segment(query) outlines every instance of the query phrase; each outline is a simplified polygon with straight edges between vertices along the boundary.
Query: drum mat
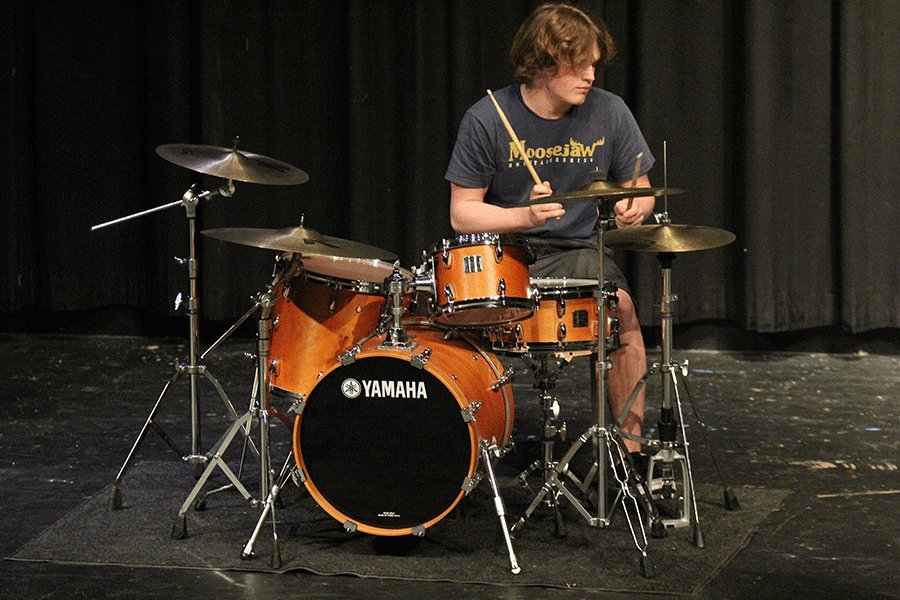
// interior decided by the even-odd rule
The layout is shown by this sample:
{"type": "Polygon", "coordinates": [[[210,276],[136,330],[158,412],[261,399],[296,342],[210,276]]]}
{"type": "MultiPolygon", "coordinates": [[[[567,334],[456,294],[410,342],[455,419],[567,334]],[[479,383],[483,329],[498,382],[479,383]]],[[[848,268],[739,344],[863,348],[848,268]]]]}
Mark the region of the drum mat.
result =
{"type": "MultiPolygon", "coordinates": [[[[10,560],[82,565],[105,565],[274,572],[307,571],[315,574],[495,585],[560,587],[591,590],[689,594],[698,592],[747,544],[765,518],[781,508],[790,491],[735,487],[741,509],[725,511],[720,486],[697,485],[699,512],[706,545],[702,550],[693,545],[691,527],[670,528],[665,539],[649,539],[648,555],[656,576],[647,579],[640,574],[640,558],[621,510],[614,511],[609,528],[594,528],[564,503],[565,537],[556,537],[552,518],[540,507],[517,533],[512,545],[522,572],[514,575],[486,480],[450,514],[428,530],[424,537],[380,537],[347,532],[303,491],[287,483],[276,517],[281,566],[272,569],[273,527],[269,518],[255,543],[255,557],[243,561],[241,556],[261,513],[232,490],[209,497],[204,511],[188,510],[186,539],[176,540],[170,536],[178,511],[195,483],[188,468],[172,462],[141,462],[131,469],[123,483],[123,508],[110,513],[106,509],[110,488],[104,489],[16,552],[10,560]]],[[[517,520],[533,497],[531,493],[505,479],[500,481],[510,526],[517,520]]],[[[212,477],[207,489],[216,487],[212,477]]]]}

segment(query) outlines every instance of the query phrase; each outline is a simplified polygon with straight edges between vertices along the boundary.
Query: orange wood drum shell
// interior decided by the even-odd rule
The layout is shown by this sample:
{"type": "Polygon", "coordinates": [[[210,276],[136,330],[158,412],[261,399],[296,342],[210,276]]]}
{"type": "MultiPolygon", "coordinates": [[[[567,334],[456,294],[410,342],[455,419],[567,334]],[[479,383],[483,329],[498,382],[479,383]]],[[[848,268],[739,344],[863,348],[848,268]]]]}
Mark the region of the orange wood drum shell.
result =
{"type": "MultiPolygon", "coordinates": [[[[538,305],[531,317],[508,327],[493,329],[489,335],[495,349],[515,353],[538,352],[556,352],[574,355],[583,355],[595,352],[600,321],[598,313],[598,305],[594,293],[597,288],[596,281],[577,279],[532,278],[532,283],[539,292],[538,305]]],[[[609,308],[605,306],[604,338],[611,341],[614,324],[609,308]]]]}
{"type": "Polygon", "coordinates": [[[455,332],[445,340],[446,331],[416,319],[405,328],[417,346],[410,348],[379,348],[385,339],[382,335],[365,341],[351,363],[335,365],[314,388],[303,390],[305,400],[294,426],[294,454],[308,490],[323,509],[349,529],[385,537],[420,533],[447,515],[466,493],[463,488],[476,474],[483,440],[505,446],[510,440],[514,414],[513,398],[508,384],[496,385],[504,368],[493,354],[478,347],[471,339],[455,332]],[[474,421],[464,416],[474,410],[474,421]]]}
{"type": "Polygon", "coordinates": [[[297,394],[309,389],[328,370],[338,364],[338,358],[355,344],[374,332],[386,301],[382,295],[365,294],[320,283],[304,274],[292,279],[289,284],[278,288],[278,299],[274,305],[270,349],[270,382],[272,386],[297,394]]]}
{"type": "Polygon", "coordinates": [[[435,290],[435,300],[432,310],[433,319],[440,324],[465,327],[481,327],[508,323],[527,318],[531,313],[533,306],[531,296],[526,251],[524,247],[515,245],[502,245],[489,241],[466,245],[450,246],[434,250],[431,256],[435,290]]]}

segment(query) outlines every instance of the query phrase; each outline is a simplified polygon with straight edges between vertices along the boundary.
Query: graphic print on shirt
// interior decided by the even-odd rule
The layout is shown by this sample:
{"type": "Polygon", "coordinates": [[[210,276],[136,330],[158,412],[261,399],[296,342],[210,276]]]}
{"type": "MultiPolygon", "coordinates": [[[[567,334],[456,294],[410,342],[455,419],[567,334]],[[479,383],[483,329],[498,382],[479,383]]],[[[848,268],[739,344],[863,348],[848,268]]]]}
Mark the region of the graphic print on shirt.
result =
{"type": "MultiPolygon", "coordinates": [[[[593,162],[593,156],[596,148],[605,144],[605,137],[595,141],[591,144],[584,144],[572,138],[566,145],[557,145],[545,148],[528,148],[524,140],[520,141],[526,155],[534,166],[563,162],[573,163],[588,163],[593,162]]],[[[525,165],[517,144],[510,142],[509,150],[508,168],[516,168],[525,165]]]]}

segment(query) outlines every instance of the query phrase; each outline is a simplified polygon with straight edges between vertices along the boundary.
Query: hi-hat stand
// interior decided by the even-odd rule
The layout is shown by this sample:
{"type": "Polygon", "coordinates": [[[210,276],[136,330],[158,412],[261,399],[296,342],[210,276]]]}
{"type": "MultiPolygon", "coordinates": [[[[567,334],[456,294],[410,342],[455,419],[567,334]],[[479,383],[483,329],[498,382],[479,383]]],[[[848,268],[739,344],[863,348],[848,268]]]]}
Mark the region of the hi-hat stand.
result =
{"type": "Polygon", "coordinates": [[[200,451],[199,384],[201,376],[211,383],[222,400],[232,419],[239,420],[237,412],[219,382],[199,360],[199,332],[198,263],[196,253],[196,225],[197,207],[201,199],[209,199],[216,196],[230,197],[235,191],[232,180],[227,180],[225,184],[216,190],[197,193],[195,184],[179,200],[145,211],[94,226],[92,230],[98,229],[177,206],[184,206],[188,220],[189,259],[179,259],[179,263],[187,265],[189,280],[189,294],[187,300],[187,314],[189,318],[189,362],[185,364],[178,362],[175,373],[163,388],[115,479],[108,504],[108,510],[118,510],[122,505],[121,483],[148,431],[152,428],[186,462],[194,465],[199,477],[207,458],[200,451]],[[189,453],[184,453],[154,420],[156,414],[168,392],[184,375],[188,375],[190,386],[191,449],[189,453]]]}
{"type": "MultiPolygon", "coordinates": [[[[686,359],[682,364],[672,360],[674,333],[673,334],[674,305],[678,297],[672,293],[671,271],[675,253],[664,251],[656,254],[662,273],[662,296],[660,304],[661,324],[661,359],[659,363],[652,365],[638,383],[630,396],[626,410],[630,407],[651,376],[659,372],[662,378],[661,385],[662,398],[658,426],[658,439],[639,439],[644,445],[657,450],[650,458],[647,475],[652,500],[664,515],[658,522],[650,524],[655,537],[664,535],[660,527],[680,527],[693,526],[693,542],[696,547],[703,548],[705,544],[698,509],[690,454],[679,387],[687,389],[685,379],[689,373],[689,364],[686,359]]],[[[738,499],[726,482],[712,449],[707,441],[707,446],[724,487],[724,505],[727,510],[739,509],[738,499]]],[[[706,428],[693,405],[701,432],[706,440],[706,428]]],[[[662,220],[667,223],[667,217],[663,215],[662,220]]]]}

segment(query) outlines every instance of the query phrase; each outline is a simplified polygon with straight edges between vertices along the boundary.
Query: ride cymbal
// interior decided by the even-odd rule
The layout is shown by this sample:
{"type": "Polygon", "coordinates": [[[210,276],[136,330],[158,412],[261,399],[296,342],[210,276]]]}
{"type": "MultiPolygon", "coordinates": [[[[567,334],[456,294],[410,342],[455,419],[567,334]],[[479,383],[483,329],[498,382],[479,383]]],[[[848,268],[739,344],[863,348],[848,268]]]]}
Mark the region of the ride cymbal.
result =
{"type": "Polygon", "coordinates": [[[305,227],[294,227],[276,230],[256,228],[229,228],[206,230],[202,231],[203,235],[224,241],[259,248],[299,254],[304,257],[336,257],[356,259],[373,259],[390,262],[397,260],[397,256],[389,252],[376,247],[334,237],[326,236],[305,227]]]}
{"type": "Polygon", "coordinates": [[[656,225],[644,225],[623,229],[615,229],[604,233],[604,245],[613,248],[646,252],[684,252],[711,249],[729,244],[737,238],[733,233],[720,229],[701,226],[666,224],[656,225]]]}
{"type": "Polygon", "coordinates": [[[305,183],[310,177],[303,171],[286,163],[260,155],[233,149],[211,146],[183,144],[168,144],[157,147],[156,151],[165,160],[194,171],[226,179],[252,183],[275,185],[293,185],[305,183]]]}

